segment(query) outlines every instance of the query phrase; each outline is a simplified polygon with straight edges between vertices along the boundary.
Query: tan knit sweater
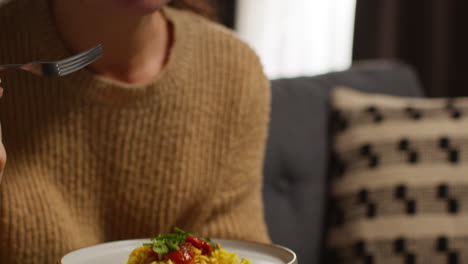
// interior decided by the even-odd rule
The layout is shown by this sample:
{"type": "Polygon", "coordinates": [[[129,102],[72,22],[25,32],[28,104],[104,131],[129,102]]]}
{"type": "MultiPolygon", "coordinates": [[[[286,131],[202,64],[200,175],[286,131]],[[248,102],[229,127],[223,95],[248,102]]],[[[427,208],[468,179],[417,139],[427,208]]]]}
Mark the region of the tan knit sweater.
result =
{"type": "MultiPolygon", "coordinates": [[[[41,78],[24,72],[12,71],[0,73],[6,90],[0,102],[0,114],[3,130],[3,140],[8,153],[8,162],[0,187],[0,264],[54,264],[64,254],[75,249],[107,241],[154,236],[161,232],[168,232],[175,226],[195,231],[204,236],[243,239],[268,242],[261,198],[261,171],[267,128],[270,95],[268,82],[254,53],[228,30],[191,13],[165,7],[164,14],[174,24],[175,40],[167,66],[152,84],[131,85],[103,79],[85,70],[62,78],[41,78]]],[[[0,63],[18,63],[33,60],[59,59],[69,55],[57,35],[44,0],[14,0],[0,9],[0,63]]]]}

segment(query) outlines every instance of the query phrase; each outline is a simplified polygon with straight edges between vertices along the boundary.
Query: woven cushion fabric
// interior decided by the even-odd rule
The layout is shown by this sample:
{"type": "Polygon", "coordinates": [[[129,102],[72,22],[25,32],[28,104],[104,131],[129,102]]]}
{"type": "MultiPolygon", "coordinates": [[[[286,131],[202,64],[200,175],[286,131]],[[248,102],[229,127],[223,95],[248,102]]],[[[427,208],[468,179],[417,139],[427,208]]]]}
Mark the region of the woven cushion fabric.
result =
{"type": "Polygon", "coordinates": [[[364,93],[345,87],[334,88],[332,96],[334,139],[333,147],[334,155],[331,168],[330,193],[330,219],[327,237],[328,261],[335,263],[468,263],[468,98],[443,99],[413,98],[364,93]]]}

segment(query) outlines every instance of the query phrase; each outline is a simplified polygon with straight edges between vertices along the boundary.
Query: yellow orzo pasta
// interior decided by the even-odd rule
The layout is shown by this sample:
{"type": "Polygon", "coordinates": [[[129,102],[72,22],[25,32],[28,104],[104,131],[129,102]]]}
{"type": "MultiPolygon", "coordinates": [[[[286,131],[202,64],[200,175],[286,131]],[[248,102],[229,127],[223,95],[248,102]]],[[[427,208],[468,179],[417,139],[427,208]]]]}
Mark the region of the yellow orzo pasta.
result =
{"type": "Polygon", "coordinates": [[[156,237],[151,239],[151,243],[144,244],[132,251],[126,264],[249,264],[251,261],[247,259],[239,258],[237,254],[224,250],[221,245],[213,243],[210,238],[200,238],[193,235],[178,228],[175,228],[175,233],[165,234],[161,234],[156,237]]]}

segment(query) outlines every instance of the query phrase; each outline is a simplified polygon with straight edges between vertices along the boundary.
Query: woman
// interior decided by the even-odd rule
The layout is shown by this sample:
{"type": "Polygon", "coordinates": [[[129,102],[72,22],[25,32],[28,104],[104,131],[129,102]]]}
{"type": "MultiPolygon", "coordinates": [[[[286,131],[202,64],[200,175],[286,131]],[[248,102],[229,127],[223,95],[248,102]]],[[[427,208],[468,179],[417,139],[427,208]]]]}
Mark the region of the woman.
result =
{"type": "MultiPolygon", "coordinates": [[[[0,186],[0,263],[19,264],[53,264],[64,254],[72,250],[106,241],[153,236],[161,232],[168,232],[175,226],[195,231],[202,236],[220,237],[268,242],[261,200],[261,171],[269,108],[269,87],[257,57],[247,46],[235,38],[231,32],[193,12],[167,6],[167,0],[80,0],[74,1],[52,0],[12,0],[0,9],[0,58],[4,63],[60,59],[102,42],[104,56],[87,69],[61,78],[42,78],[20,71],[1,72],[5,91],[0,107],[4,143],[8,154],[8,161],[0,186]]],[[[172,5],[188,7],[202,1],[176,1],[172,5]]]]}
{"type": "MultiPolygon", "coordinates": [[[[1,127],[0,128],[0,184],[1,182],[3,173],[4,167],[5,169],[6,159],[6,152],[4,146],[2,142],[2,138],[1,127]]],[[[0,98],[1,98],[3,91],[3,90],[0,86],[0,98]]]]}

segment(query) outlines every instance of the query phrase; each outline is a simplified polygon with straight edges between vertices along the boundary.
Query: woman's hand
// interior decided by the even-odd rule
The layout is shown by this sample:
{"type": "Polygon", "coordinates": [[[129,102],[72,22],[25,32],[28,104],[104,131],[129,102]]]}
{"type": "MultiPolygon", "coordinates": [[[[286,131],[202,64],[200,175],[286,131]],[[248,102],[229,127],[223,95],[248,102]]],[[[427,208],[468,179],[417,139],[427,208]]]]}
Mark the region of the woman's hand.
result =
{"type": "MultiPolygon", "coordinates": [[[[3,172],[6,162],[6,152],[3,143],[2,139],[1,126],[0,127],[0,184],[2,178],[3,172]]],[[[3,89],[0,86],[0,99],[3,93],[3,89]]],[[[1,84],[1,79],[0,82],[1,84]]]]}

